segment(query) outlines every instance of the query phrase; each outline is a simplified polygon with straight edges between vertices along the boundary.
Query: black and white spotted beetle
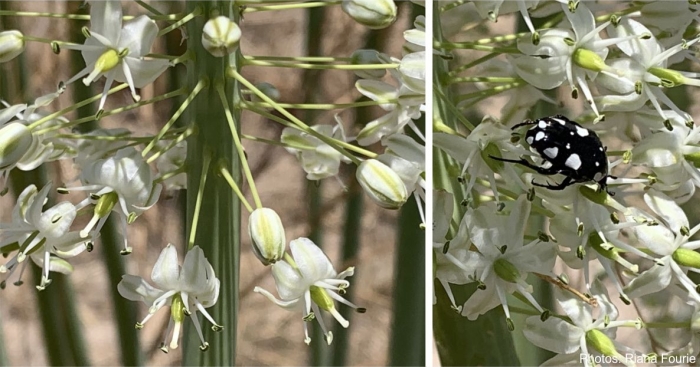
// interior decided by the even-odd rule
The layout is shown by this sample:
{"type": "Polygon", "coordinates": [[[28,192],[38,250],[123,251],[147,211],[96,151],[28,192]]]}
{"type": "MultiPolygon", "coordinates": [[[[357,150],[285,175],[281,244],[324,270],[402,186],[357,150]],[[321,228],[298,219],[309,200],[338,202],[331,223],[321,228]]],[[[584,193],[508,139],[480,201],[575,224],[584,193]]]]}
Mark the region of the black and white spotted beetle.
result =
{"type": "Polygon", "coordinates": [[[522,158],[518,160],[490,157],[500,161],[517,163],[530,168],[543,175],[563,174],[566,178],[558,185],[541,184],[533,181],[533,185],[547,188],[553,190],[561,190],[573,184],[594,181],[598,183],[600,189],[610,193],[607,189],[607,178],[616,178],[608,174],[608,162],[606,154],[607,147],[604,147],[596,133],[561,115],[541,118],[534,121],[527,120],[512,127],[512,131],[524,126],[531,126],[525,136],[525,140],[541,157],[545,161],[542,167],[533,164],[522,158]]]}

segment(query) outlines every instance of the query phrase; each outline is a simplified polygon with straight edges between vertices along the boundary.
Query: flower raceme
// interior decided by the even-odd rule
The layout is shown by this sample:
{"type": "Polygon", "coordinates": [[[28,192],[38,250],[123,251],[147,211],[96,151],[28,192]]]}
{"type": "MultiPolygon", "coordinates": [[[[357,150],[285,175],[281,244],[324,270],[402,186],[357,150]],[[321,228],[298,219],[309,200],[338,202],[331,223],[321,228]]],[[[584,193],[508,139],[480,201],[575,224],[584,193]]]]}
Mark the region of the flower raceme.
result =
{"type": "Polygon", "coordinates": [[[350,324],[338,311],[334,306],[335,301],[348,305],[360,313],[364,313],[365,309],[357,306],[340,296],[351,285],[345,278],[354,275],[354,268],[351,267],[340,273],[336,272],[328,258],[317,245],[307,238],[299,238],[290,242],[289,246],[292,256],[272,264],[272,270],[280,300],[264,289],[256,286],[254,291],[261,294],[279,306],[289,310],[301,310],[303,315],[305,338],[306,345],[311,342],[306,323],[316,318],[319,322],[325,336],[326,342],[330,345],[334,335],[327,327],[320,312],[320,309],[330,313],[346,329],[350,324]]]}
{"type": "Polygon", "coordinates": [[[159,310],[165,306],[170,306],[171,316],[161,349],[167,353],[168,347],[173,349],[177,348],[183,322],[186,316],[190,316],[201,342],[200,349],[204,350],[208,349],[208,343],[204,340],[197,312],[201,312],[211,324],[214,331],[223,330],[222,326],[218,325],[206,310],[217,302],[220,288],[220,281],[216,276],[212,267],[199,247],[195,246],[187,252],[182,267],[178,263],[177,251],[172,244],[168,244],[162,251],[154,266],[151,276],[154,286],[150,284],[141,277],[132,275],[124,275],[118,286],[118,291],[124,298],[134,301],[140,301],[149,306],[148,315],[135,326],[140,330],[150,318],[159,310]],[[169,343],[165,340],[171,335],[169,343]]]}

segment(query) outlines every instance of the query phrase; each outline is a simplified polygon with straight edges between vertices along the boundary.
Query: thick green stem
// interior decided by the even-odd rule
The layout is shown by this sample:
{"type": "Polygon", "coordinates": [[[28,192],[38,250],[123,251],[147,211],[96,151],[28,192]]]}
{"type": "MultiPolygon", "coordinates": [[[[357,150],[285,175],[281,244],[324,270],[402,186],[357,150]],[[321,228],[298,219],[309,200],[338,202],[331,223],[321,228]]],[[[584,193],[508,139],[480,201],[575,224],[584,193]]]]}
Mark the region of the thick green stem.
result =
{"type": "MultiPolygon", "coordinates": [[[[201,7],[203,16],[192,19],[187,25],[189,51],[196,56],[187,63],[187,86],[192,91],[203,77],[211,81],[191,103],[185,115],[186,123],[196,125],[198,133],[188,139],[187,165],[188,169],[187,212],[187,234],[191,233],[196,199],[199,191],[203,191],[200,213],[206,213],[206,220],[199,220],[194,244],[201,247],[214,269],[221,283],[220,293],[217,303],[207,311],[219,324],[224,325],[223,331],[216,333],[211,331],[209,322],[200,317],[203,322],[204,339],[211,345],[205,354],[199,350],[200,343],[194,327],[188,321],[183,349],[182,365],[235,365],[238,300],[238,284],[240,233],[240,202],[226,181],[213,172],[209,172],[205,187],[199,187],[204,159],[208,154],[213,162],[222,162],[240,187],[240,164],[230,134],[226,116],[219,100],[214,81],[224,83],[223,88],[227,100],[232,101],[234,106],[239,106],[239,87],[237,81],[225,77],[225,71],[228,66],[238,69],[240,55],[236,54],[221,58],[214,57],[205,50],[200,42],[204,24],[211,16],[220,15],[227,16],[238,23],[240,12],[231,1],[188,1],[186,11],[191,12],[197,7],[201,7]]],[[[232,110],[234,126],[240,130],[240,110],[232,110]]]]}

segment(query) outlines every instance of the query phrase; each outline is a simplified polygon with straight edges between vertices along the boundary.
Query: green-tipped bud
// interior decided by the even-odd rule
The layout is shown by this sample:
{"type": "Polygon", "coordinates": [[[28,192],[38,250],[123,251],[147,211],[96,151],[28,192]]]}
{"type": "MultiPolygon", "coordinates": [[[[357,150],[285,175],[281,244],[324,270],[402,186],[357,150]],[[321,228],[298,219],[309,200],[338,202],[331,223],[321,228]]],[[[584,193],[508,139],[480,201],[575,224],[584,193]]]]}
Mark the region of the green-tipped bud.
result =
{"type": "MultiPolygon", "coordinates": [[[[379,52],[375,50],[367,49],[362,49],[354,51],[351,57],[351,63],[354,65],[381,64],[382,62],[379,56],[379,52]]],[[[357,76],[364,79],[379,79],[383,77],[386,73],[386,69],[371,69],[369,70],[356,70],[354,71],[357,76]]]]}
{"type": "MultiPolygon", "coordinates": [[[[262,82],[255,84],[255,87],[260,90],[263,94],[275,102],[279,101],[281,97],[279,90],[273,85],[269,83],[265,82],[262,82]]],[[[264,102],[255,94],[253,94],[250,99],[254,102],[264,102]]]]}
{"type": "Polygon", "coordinates": [[[579,192],[585,197],[595,203],[602,205],[607,205],[611,199],[608,193],[604,190],[596,190],[591,188],[587,186],[581,185],[579,188],[579,192]]]}
{"type": "Polygon", "coordinates": [[[512,283],[516,283],[520,279],[521,275],[520,271],[510,262],[502,258],[500,258],[494,261],[493,266],[494,272],[502,279],[508,282],[512,283]]]}
{"type": "Polygon", "coordinates": [[[343,0],[341,9],[356,21],[372,29],[380,29],[385,28],[394,23],[397,17],[397,8],[393,0],[343,0]]]}
{"type": "Polygon", "coordinates": [[[249,218],[248,230],[252,242],[253,250],[257,258],[265,265],[273,264],[284,257],[286,242],[284,227],[280,218],[274,210],[267,208],[260,208],[253,211],[249,218]]]}
{"type": "Polygon", "coordinates": [[[22,159],[32,145],[34,137],[29,129],[23,124],[18,122],[14,122],[6,125],[0,129],[0,170],[3,170],[13,166],[22,159]]]}
{"type": "Polygon", "coordinates": [[[681,73],[677,71],[664,68],[656,67],[648,68],[648,72],[662,80],[660,81],[664,87],[671,87],[678,86],[684,84],[685,78],[681,73]]]}
{"type": "Polygon", "coordinates": [[[408,200],[408,193],[405,184],[397,173],[388,166],[381,162],[375,159],[369,159],[362,162],[358,167],[356,173],[356,178],[367,195],[381,207],[389,209],[398,209],[408,200]]]}
{"type": "Polygon", "coordinates": [[[700,253],[690,249],[678,248],[672,255],[673,260],[678,264],[682,266],[689,267],[696,269],[700,269],[700,253]]]}
{"type": "Polygon", "coordinates": [[[227,17],[223,16],[219,16],[211,19],[204,25],[201,42],[204,48],[210,53],[216,57],[222,57],[234,52],[238,45],[242,34],[238,25],[227,17]]]}
{"type": "Polygon", "coordinates": [[[597,72],[603,71],[609,68],[605,63],[603,59],[599,55],[592,51],[587,49],[582,48],[578,48],[574,53],[573,58],[574,63],[583,68],[597,72]]]}
{"type": "Polygon", "coordinates": [[[23,52],[25,48],[25,44],[22,32],[15,30],[6,31],[0,32],[0,63],[9,61],[13,59],[19,55],[23,52]]]}
{"type": "Polygon", "coordinates": [[[596,328],[591,330],[587,331],[585,335],[587,344],[600,353],[605,356],[613,357],[620,356],[619,352],[616,349],[613,342],[606,334],[596,328]]]}

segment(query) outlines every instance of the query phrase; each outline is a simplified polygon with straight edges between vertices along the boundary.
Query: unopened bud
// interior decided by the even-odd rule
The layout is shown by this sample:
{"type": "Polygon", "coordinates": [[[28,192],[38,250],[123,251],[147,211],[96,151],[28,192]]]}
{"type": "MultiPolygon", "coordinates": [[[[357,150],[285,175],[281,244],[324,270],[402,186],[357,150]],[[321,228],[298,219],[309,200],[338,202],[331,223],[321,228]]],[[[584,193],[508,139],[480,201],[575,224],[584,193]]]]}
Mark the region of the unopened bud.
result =
{"type": "Polygon", "coordinates": [[[204,25],[202,36],[202,45],[206,50],[216,57],[223,57],[233,52],[238,46],[241,35],[241,31],[238,25],[227,17],[223,16],[219,16],[210,20],[204,25]]]}
{"type": "Polygon", "coordinates": [[[10,30],[1,32],[0,33],[0,63],[9,61],[21,54],[25,48],[25,44],[22,33],[16,30],[10,30]]]}
{"type": "MultiPolygon", "coordinates": [[[[279,101],[281,97],[279,90],[273,85],[269,83],[265,82],[261,82],[254,85],[259,90],[266,96],[275,102],[279,101]]],[[[251,98],[252,102],[264,102],[257,95],[253,94],[251,98]]]]}
{"type": "Polygon", "coordinates": [[[257,258],[265,265],[269,265],[274,263],[283,258],[285,250],[286,242],[285,234],[281,219],[274,210],[267,208],[258,208],[252,212],[249,218],[248,230],[252,242],[253,250],[257,258]]]}
{"type": "Polygon", "coordinates": [[[356,177],[366,194],[380,206],[389,209],[398,209],[408,200],[408,193],[404,183],[398,174],[385,164],[375,159],[369,159],[362,162],[358,167],[356,173],[356,177]]]}
{"type": "Polygon", "coordinates": [[[393,0],[344,0],[342,4],[342,10],[359,23],[364,25],[372,29],[380,29],[385,28],[392,24],[396,19],[397,15],[397,8],[393,0]]]}
{"type": "Polygon", "coordinates": [[[14,122],[6,125],[0,129],[0,170],[3,170],[14,165],[21,160],[23,156],[27,153],[33,142],[33,136],[30,130],[23,124],[18,122],[14,122]]]}
{"type": "MultiPolygon", "coordinates": [[[[381,64],[382,62],[379,56],[379,52],[375,50],[367,49],[362,49],[354,51],[351,57],[351,63],[354,65],[381,64]]],[[[371,69],[369,70],[356,70],[354,71],[357,76],[364,79],[379,79],[383,77],[386,73],[386,69],[371,69]]]]}

